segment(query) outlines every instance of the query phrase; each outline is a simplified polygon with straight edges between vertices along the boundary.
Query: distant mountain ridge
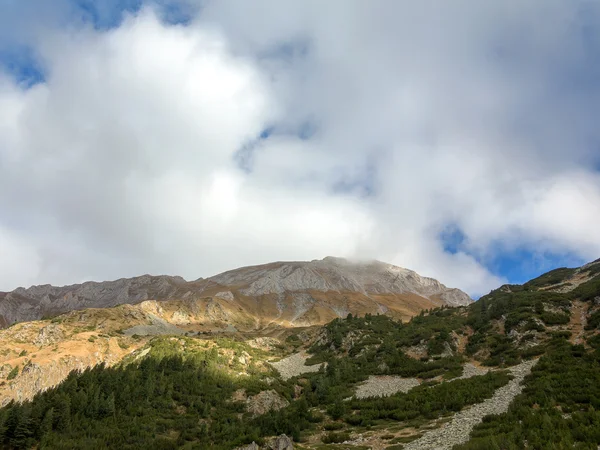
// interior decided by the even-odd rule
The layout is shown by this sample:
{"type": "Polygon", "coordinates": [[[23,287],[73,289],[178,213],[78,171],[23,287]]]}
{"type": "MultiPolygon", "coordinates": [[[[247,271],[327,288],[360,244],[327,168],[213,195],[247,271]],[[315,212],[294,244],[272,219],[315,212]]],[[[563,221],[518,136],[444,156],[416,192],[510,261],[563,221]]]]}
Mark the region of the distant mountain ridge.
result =
{"type": "Polygon", "coordinates": [[[365,262],[353,262],[340,258],[328,257],[308,262],[280,262],[239,268],[208,278],[189,282],[178,276],[144,276],[103,282],[89,282],[61,287],[46,285],[18,288],[8,293],[0,293],[0,326],[6,327],[16,322],[30,321],[74,310],[112,307],[123,304],[135,304],[148,300],[166,301],[211,299],[211,305],[226,311],[235,309],[258,327],[275,323],[287,326],[321,324],[348,314],[385,313],[399,317],[410,317],[423,309],[443,305],[455,306],[466,305],[472,301],[468,295],[458,289],[448,288],[435,279],[422,277],[413,271],[377,261],[365,262]]]}

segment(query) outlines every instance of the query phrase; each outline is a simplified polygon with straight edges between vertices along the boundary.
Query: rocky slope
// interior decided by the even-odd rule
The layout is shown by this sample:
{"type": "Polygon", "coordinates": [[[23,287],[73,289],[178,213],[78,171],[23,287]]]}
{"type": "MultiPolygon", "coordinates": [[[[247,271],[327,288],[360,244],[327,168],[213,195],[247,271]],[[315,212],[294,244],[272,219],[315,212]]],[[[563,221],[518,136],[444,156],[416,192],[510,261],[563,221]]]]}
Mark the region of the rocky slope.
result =
{"type": "Polygon", "coordinates": [[[336,317],[344,317],[348,314],[385,313],[405,319],[416,314],[423,309],[443,305],[457,306],[469,304],[472,300],[463,291],[447,288],[436,280],[420,276],[413,271],[376,261],[365,263],[353,262],[339,258],[328,257],[323,260],[307,262],[280,262],[264,265],[241,268],[208,278],[189,282],[180,277],[146,275],[139,277],[106,282],[93,282],[61,287],[46,285],[20,288],[8,293],[0,293],[0,326],[7,326],[17,322],[36,320],[74,310],[111,307],[123,304],[135,304],[148,300],[164,301],[168,300],[193,301],[205,299],[207,317],[212,315],[235,326],[261,328],[273,324],[288,326],[306,326],[325,323],[336,317]],[[239,324],[230,313],[234,309],[243,320],[239,324]]]}
{"type": "Polygon", "coordinates": [[[494,396],[478,404],[472,406],[454,415],[451,421],[438,428],[426,433],[421,437],[405,445],[402,450],[451,450],[453,446],[467,442],[475,425],[481,422],[484,416],[501,414],[507,411],[510,404],[513,400],[523,389],[523,380],[531,371],[537,360],[524,362],[511,368],[510,372],[514,377],[507,385],[500,388],[495,392],[494,396]]]}
{"type": "MultiPolygon", "coordinates": [[[[170,426],[159,434],[169,444],[208,442],[216,448],[231,448],[256,441],[246,448],[279,448],[270,446],[284,432],[297,448],[323,448],[324,444],[338,443],[342,449],[357,446],[376,450],[394,448],[483,450],[494,447],[499,432],[503,432],[503,448],[519,448],[524,441],[535,443],[531,448],[548,448],[559,440],[572,449],[578,444],[600,444],[599,434],[585,431],[600,427],[598,414],[600,343],[600,260],[575,269],[557,269],[522,285],[505,285],[465,307],[433,309],[400,324],[393,317],[403,317],[402,309],[387,309],[388,315],[361,315],[394,301],[407,311],[406,298],[443,304],[444,287],[413,272],[376,262],[359,264],[327,257],[324,261],[280,263],[244,268],[190,283],[177,278],[157,277],[119,281],[121,288],[105,283],[101,301],[109,302],[132,298],[139,303],[73,311],[43,320],[15,324],[0,331],[0,404],[31,399],[35,393],[59,384],[71,370],[81,370],[101,363],[110,366],[125,362],[118,370],[132,366],[131,377],[139,372],[138,365],[173,354],[196,362],[197,367],[175,365],[170,380],[161,378],[170,366],[144,366],[162,388],[152,398],[161,400],[169,385],[179,393],[166,403],[157,402],[146,427],[155,427],[157,417],[170,426]],[[218,447],[226,437],[207,442],[207,436],[215,438],[220,426],[238,421],[235,436],[245,423],[254,423],[236,445],[218,447]],[[181,395],[207,366],[206,377],[224,372],[225,377],[185,399],[181,395]],[[220,386],[228,393],[213,400],[218,408],[198,408],[192,400],[211,393],[220,386]],[[314,324],[329,317],[345,316],[324,326],[298,327],[308,311],[314,324]],[[309,310],[298,307],[298,298],[312,298],[309,310]],[[537,431],[541,419],[555,424],[537,431]],[[189,380],[180,381],[181,370],[188,370],[189,380]],[[163,295],[162,301],[143,299],[163,295]]],[[[7,408],[0,409],[0,422],[8,425],[0,440],[16,449],[18,427],[7,408]]],[[[53,407],[56,399],[45,405],[34,399],[35,407],[24,406],[23,426],[34,427],[42,418],[38,411],[53,407]]],[[[94,385],[110,397],[116,382],[123,383],[130,378],[106,374],[112,370],[99,369],[103,374],[94,385]]],[[[141,409],[115,403],[117,415],[137,425],[139,411],[148,408],[144,390],[141,409]]],[[[98,421],[85,408],[72,426],[100,430],[98,421]]],[[[38,288],[74,298],[91,287],[83,285],[69,288],[38,288]]],[[[79,400],[82,393],[68,392],[74,408],[88,403],[79,400]]],[[[56,443],[65,437],[58,428],[44,438],[56,443]]],[[[73,445],[59,448],[76,448],[87,431],[70,437],[73,445]]],[[[32,446],[39,435],[32,433],[32,446]]],[[[155,439],[155,431],[145,437],[155,439]]]]}

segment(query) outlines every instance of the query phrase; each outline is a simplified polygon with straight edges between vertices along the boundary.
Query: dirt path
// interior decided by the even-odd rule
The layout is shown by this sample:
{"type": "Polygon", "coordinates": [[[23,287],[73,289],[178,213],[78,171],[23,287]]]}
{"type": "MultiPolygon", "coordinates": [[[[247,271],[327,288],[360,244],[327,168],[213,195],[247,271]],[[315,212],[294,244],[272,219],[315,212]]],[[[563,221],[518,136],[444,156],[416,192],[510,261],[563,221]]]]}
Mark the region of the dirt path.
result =
{"type": "Polygon", "coordinates": [[[588,306],[586,303],[575,300],[573,304],[571,312],[570,327],[572,331],[572,335],[570,339],[571,343],[576,344],[585,344],[584,334],[584,330],[587,323],[587,316],[588,306]]]}

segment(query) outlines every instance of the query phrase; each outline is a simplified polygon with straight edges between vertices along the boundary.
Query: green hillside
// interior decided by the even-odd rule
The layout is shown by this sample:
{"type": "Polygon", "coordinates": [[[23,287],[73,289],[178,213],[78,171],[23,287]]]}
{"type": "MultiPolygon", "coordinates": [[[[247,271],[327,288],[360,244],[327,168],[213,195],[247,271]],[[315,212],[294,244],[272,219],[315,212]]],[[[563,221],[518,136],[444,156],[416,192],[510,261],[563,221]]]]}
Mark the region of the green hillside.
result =
{"type": "Polygon", "coordinates": [[[473,429],[468,442],[453,447],[460,450],[485,449],[597,449],[600,441],[600,278],[600,262],[577,269],[556,269],[523,285],[504,285],[468,307],[429,310],[403,324],[382,315],[337,319],[309,335],[288,334],[278,347],[263,351],[249,346],[242,336],[214,341],[204,337],[155,337],[145,350],[135,354],[114,368],[100,366],[82,373],[72,373],[64,383],[22,404],[11,403],[0,410],[0,438],[3,448],[99,449],[104,448],[141,449],[230,449],[256,441],[259,445],[272,436],[288,434],[300,448],[361,448],[357,436],[384,442],[387,448],[399,449],[448,424],[457,412],[490,399],[514,377],[508,369],[525,361],[538,360],[524,382],[524,388],[504,413],[488,416],[473,429]],[[368,380],[388,380],[393,376],[416,380],[414,388],[385,397],[357,398],[356,389],[368,380]],[[326,363],[317,371],[284,378],[266,362],[303,349],[309,351],[308,365],[326,363]],[[246,401],[235,397],[242,390],[245,399],[270,390],[288,406],[259,415],[248,410],[246,401]],[[466,362],[482,371],[473,377],[462,377],[466,362]],[[336,442],[356,441],[337,447],[336,442]]]}

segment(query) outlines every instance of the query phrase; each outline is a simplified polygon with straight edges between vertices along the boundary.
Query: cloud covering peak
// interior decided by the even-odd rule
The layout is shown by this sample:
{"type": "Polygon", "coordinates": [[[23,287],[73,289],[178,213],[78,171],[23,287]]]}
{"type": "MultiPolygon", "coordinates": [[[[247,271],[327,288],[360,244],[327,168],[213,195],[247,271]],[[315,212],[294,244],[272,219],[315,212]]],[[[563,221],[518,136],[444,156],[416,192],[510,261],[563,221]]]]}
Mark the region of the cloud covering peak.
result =
{"type": "Polygon", "coordinates": [[[42,25],[27,14],[20,33],[1,34],[4,48],[27,48],[42,72],[37,82],[28,82],[7,63],[0,76],[0,290],[35,283],[67,283],[151,273],[177,274],[192,279],[240,266],[278,260],[311,260],[328,254],[379,259],[412,269],[476,296],[511,278],[497,261],[505,254],[525,251],[543,260],[545,254],[571,261],[595,259],[600,252],[600,219],[599,132],[594,122],[600,86],[588,73],[598,73],[599,10],[587,2],[535,1],[531,5],[513,1],[493,4],[373,1],[369,2],[255,1],[188,2],[174,5],[190,14],[183,23],[173,23],[155,2],[124,12],[109,26],[77,17],[66,0],[53,25],[42,25]]]}

